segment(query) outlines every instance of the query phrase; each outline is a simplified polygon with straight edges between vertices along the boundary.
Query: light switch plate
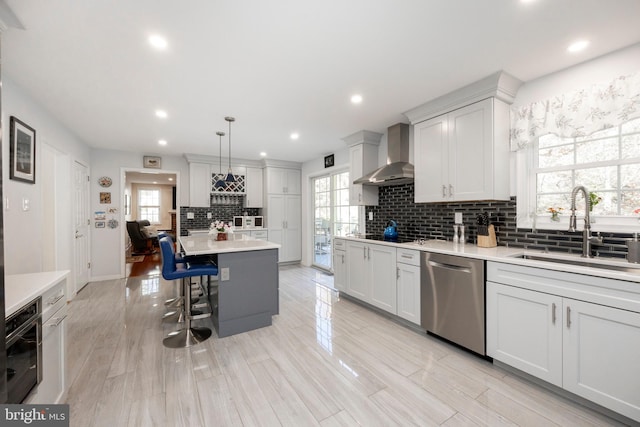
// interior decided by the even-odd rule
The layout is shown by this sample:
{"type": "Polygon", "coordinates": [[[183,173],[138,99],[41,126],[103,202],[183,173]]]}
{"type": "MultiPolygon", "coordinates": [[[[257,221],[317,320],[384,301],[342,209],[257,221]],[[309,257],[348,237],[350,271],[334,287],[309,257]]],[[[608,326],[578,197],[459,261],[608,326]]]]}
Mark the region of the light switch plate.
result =
{"type": "Polygon", "coordinates": [[[462,224],[462,212],[455,212],[454,214],[455,224],[462,224]]]}
{"type": "Polygon", "coordinates": [[[368,214],[368,217],[369,221],[373,221],[373,213],[371,210],[368,214]]]}
{"type": "Polygon", "coordinates": [[[24,197],[22,200],[22,210],[25,211],[29,211],[30,209],[30,202],[29,198],[24,197]]]}
{"type": "Polygon", "coordinates": [[[194,219],[194,213],[192,212],[187,212],[187,219],[194,219]]]}
{"type": "Polygon", "coordinates": [[[212,219],[212,214],[211,212],[207,212],[207,219],[212,219]]]}
{"type": "Polygon", "coordinates": [[[226,281],[230,280],[230,272],[228,267],[224,268],[221,268],[220,271],[220,280],[222,281],[226,281]]]}

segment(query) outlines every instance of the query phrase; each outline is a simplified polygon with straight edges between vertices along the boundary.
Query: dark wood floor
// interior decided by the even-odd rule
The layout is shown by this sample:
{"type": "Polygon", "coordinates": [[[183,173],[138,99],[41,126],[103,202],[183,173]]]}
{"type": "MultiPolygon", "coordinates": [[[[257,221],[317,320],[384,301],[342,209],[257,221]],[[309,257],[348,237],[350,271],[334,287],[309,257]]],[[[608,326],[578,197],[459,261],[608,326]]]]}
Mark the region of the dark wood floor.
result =
{"type": "Polygon", "coordinates": [[[156,275],[160,274],[161,257],[159,252],[154,254],[144,256],[144,260],[142,262],[128,263],[126,265],[126,277],[148,276],[152,275],[156,275]]]}

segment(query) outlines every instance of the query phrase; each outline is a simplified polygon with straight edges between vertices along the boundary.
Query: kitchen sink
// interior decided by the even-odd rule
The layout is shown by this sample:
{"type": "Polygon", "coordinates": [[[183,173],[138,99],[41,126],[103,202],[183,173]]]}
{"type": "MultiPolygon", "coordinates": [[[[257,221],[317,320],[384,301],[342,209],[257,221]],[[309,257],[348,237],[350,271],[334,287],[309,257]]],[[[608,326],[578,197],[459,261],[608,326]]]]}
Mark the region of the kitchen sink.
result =
{"type": "Polygon", "coordinates": [[[546,262],[558,264],[596,268],[613,271],[625,272],[640,275],[640,264],[633,264],[625,261],[597,258],[584,258],[577,255],[576,256],[556,254],[539,254],[519,253],[521,254],[512,255],[511,258],[546,262]]]}

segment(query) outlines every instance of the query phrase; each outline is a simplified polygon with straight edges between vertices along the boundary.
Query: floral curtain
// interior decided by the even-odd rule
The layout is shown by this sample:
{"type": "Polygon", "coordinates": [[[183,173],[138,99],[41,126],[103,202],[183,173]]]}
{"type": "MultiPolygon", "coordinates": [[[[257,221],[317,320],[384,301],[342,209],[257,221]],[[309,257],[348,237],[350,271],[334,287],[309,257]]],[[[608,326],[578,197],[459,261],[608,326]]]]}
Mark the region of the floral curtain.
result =
{"type": "Polygon", "coordinates": [[[574,137],[585,136],[601,130],[617,126],[633,118],[640,116],[640,72],[632,75],[619,77],[606,85],[595,85],[590,88],[564,94],[543,101],[539,101],[529,105],[511,109],[511,128],[510,132],[511,146],[512,151],[522,149],[542,135],[552,133],[562,137],[574,137]]]}

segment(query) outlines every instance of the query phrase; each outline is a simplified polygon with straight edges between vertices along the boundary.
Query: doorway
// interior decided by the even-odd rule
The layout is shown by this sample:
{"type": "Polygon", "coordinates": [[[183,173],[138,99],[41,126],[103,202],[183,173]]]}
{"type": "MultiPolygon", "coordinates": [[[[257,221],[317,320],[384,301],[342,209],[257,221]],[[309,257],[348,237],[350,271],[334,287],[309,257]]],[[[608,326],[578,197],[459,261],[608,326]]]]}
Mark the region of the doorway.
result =
{"type": "Polygon", "coordinates": [[[122,188],[121,192],[123,211],[122,210],[123,236],[121,250],[121,273],[123,277],[138,276],[156,276],[160,274],[161,257],[159,251],[152,245],[148,253],[132,256],[132,242],[127,230],[126,221],[149,220],[149,226],[144,226],[144,232],[153,239],[160,230],[177,237],[180,227],[179,222],[180,200],[179,183],[180,175],[178,171],[123,168],[121,175],[122,188]]]}
{"type": "Polygon", "coordinates": [[[359,222],[359,207],[349,205],[349,191],[350,183],[348,170],[312,178],[314,220],[313,243],[313,266],[330,271],[332,267],[332,237],[337,236],[345,236],[352,233],[357,229],[359,222]]]}

